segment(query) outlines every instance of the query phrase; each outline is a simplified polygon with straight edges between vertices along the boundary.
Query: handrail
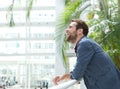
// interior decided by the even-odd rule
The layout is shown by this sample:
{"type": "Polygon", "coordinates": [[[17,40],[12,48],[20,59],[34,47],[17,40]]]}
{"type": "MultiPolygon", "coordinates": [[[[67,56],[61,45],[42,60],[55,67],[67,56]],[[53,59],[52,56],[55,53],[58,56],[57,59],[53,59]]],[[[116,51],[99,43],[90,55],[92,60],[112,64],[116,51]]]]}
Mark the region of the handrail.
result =
{"type": "Polygon", "coordinates": [[[54,86],[48,89],[65,89],[70,88],[68,87],[75,85],[73,84],[77,83],[77,80],[71,80],[69,81],[68,81],[64,83],[62,83],[58,85],[54,86]]]}

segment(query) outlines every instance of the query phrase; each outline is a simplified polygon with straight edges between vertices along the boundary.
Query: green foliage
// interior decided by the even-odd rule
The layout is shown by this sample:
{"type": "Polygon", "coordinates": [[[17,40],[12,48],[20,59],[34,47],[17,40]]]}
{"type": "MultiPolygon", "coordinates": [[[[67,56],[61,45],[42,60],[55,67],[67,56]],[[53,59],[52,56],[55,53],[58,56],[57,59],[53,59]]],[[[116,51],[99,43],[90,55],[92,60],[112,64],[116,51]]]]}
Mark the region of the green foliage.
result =
{"type": "Polygon", "coordinates": [[[72,3],[73,2],[68,2],[65,8],[63,14],[62,12],[62,17],[65,17],[63,18],[66,24],[68,22],[72,19],[71,13],[72,14],[77,10],[75,9],[79,6],[80,2],[81,1],[79,1],[72,3]]]}
{"type": "Polygon", "coordinates": [[[9,26],[11,27],[15,26],[13,15],[14,2],[14,0],[13,0],[11,5],[9,6],[7,15],[6,16],[7,20],[8,18],[9,26]]]}
{"type": "Polygon", "coordinates": [[[96,11],[96,15],[99,17],[96,19],[95,18],[90,21],[89,23],[92,23],[90,24],[92,31],[90,35],[90,37],[97,41],[97,42],[101,44],[101,45],[108,54],[112,57],[113,61],[118,68],[120,69],[120,43],[119,41],[120,37],[119,33],[120,33],[119,27],[120,29],[120,15],[118,11],[119,11],[118,6],[119,6],[117,2],[116,1],[108,0],[110,1],[102,0],[103,1],[99,0],[100,2],[100,7],[101,7],[99,11],[96,11]]]}
{"type": "MultiPolygon", "coordinates": [[[[7,19],[10,27],[11,27],[15,26],[14,17],[13,11],[14,7],[14,0],[12,0],[12,2],[8,9],[8,12],[6,16],[7,19]]],[[[37,0],[26,0],[27,5],[26,9],[27,8],[26,12],[26,16],[27,20],[29,20],[30,14],[30,12],[32,8],[33,2],[37,0]]],[[[18,0],[20,1],[22,0],[18,0]]]]}
{"type": "Polygon", "coordinates": [[[28,20],[30,16],[30,12],[32,8],[33,2],[35,0],[28,0],[27,12],[26,16],[28,20]]]}

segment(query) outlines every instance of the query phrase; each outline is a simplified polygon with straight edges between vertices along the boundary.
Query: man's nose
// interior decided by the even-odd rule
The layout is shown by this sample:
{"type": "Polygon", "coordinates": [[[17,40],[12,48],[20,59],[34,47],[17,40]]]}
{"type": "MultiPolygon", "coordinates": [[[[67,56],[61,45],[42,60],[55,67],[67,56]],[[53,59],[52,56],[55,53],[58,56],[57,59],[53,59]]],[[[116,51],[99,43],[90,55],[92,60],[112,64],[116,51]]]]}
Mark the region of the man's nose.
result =
{"type": "Polygon", "coordinates": [[[68,33],[68,31],[70,30],[66,29],[66,33],[68,33]]]}

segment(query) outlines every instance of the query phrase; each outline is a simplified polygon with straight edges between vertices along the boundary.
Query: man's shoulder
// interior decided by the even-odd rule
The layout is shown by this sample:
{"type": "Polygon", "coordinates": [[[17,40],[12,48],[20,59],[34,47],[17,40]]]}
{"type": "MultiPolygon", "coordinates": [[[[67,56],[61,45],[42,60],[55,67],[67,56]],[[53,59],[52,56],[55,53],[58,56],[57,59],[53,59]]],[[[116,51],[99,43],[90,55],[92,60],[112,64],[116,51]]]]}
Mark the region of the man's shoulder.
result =
{"type": "Polygon", "coordinates": [[[87,37],[83,37],[79,42],[78,45],[84,47],[91,47],[93,43],[92,39],[91,39],[87,37]]]}
{"type": "Polygon", "coordinates": [[[92,39],[87,37],[84,37],[79,41],[78,45],[87,46],[87,47],[98,46],[100,47],[100,45],[92,39]]]}
{"type": "Polygon", "coordinates": [[[80,41],[79,43],[84,43],[82,44],[86,43],[84,44],[89,43],[95,43],[95,41],[90,38],[86,37],[83,37],[80,41]]]}

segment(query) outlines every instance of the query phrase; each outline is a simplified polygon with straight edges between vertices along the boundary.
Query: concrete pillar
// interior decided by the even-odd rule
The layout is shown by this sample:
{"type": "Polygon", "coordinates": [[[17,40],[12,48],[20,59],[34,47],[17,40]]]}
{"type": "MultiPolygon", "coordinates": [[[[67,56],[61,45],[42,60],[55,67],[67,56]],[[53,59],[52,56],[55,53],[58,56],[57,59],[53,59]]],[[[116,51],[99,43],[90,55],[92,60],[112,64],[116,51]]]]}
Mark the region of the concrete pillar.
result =
{"type": "MultiPolygon", "coordinates": [[[[55,75],[59,75],[65,73],[65,69],[63,65],[63,61],[61,57],[62,54],[61,53],[56,51],[56,56],[55,69],[55,75]]],[[[65,4],[65,0],[56,0],[56,19],[57,19],[59,14],[63,11],[65,4]]],[[[59,43],[56,42],[57,45],[59,45],[59,43]]],[[[57,24],[57,21],[56,22],[57,24]]],[[[60,45],[60,46],[61,46],[62,45],[60,45]]]]}

